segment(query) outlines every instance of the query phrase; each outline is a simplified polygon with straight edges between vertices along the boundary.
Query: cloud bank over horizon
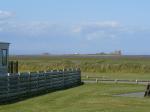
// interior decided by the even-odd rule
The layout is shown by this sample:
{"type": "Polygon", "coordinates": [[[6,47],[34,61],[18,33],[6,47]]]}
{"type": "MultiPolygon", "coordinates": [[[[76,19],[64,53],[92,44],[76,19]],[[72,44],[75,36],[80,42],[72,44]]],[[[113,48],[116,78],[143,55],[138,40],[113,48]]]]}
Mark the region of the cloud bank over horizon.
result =
{"type": "Polygon", "coordinates": [[[0,20],[3,20],[11,18],[15,15],[13,12],[6,11],[0,10],[0,20]]]}
{"type": "Polygon", "coordinates": [[[135,54],[137,53],[146,54],[149,49],[147,46],[149,45],[150,37],[150,27],[140,26],[126,26],[118,21],[89,21],[76,24],[67,24],[53,23],[50,21],[35,21],[21,22],[13,20],[15,16],[15,14],[11,12],[7,11],[4,11],[0,10],[0,41],[6,41],[11,43],[11,53],[14,54],[36,54],[46,52],[57,54],[76,53],[91,53],[106,52],[110,52],[116,50],[121,50],[127,54],[135,54]]]}

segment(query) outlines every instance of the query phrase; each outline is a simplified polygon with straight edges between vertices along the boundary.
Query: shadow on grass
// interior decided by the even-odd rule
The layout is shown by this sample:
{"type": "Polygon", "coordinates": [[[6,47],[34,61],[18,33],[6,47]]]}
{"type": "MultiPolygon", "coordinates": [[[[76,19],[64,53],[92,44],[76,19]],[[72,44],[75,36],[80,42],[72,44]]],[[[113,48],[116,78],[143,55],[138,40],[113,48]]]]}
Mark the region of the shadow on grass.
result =
{"type": "Polygon", "coordinates": [[[47,94],[50,93],[59,91],[64,90],[70,89],[73,88],[80,86],[84,84],[84,82],[82,82],[78,85],[74,85],[69,87],[65,87],[60,89],[53,89],[49,90],[39,91],[31,93],[26,93],[28,94],[21,95],[21,97],[19,96],[11,98],[11,97],[8,98],[1,102],[0,101],[0,105],[6,105],[16,103],[22,101],[28,100],[29,99],[34,98],[38,96],[42,96],[47,94]]]}

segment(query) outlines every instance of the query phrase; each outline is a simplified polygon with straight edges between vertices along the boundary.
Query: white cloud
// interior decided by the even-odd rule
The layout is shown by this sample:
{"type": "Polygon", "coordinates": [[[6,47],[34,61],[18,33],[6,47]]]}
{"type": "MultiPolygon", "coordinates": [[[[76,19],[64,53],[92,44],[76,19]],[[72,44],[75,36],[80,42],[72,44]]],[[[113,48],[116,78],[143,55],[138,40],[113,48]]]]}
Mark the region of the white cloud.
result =
{"type": "MultiPolygon", "coordinates": [[[[141,27],[130,27],[124,26],[120,24],[117,22],[94,22],[75,25],[68,25],[68,26],[64,24],[52,24],[49,22],[27,22],[22,23],[10,21],[5,21],[7,22],[0,21],[0,36],[1,40],[9,42],[19,46],[23,46],[25,48],[21,48],[19,49],[24,49],[31,50],[26,48],[28,45],[35,46],[32,50],[34,51],[37,47],[37,52],[41,49],[42,45],[45,52],[45,49],[53,51],[53,48],[58,50],[59,52],[59,49],[65,49],[67,53],[68,48],[71,52],[74,49],[78,49],[80,52],[80,48],[83,52],[90,48],[92,52],[93,49],[101,50],[103,50],[103,48],[114,49],[120,49],[127,45],[133,43],[137,40],[140,40],[140,42],[144,41],[148,42],[150,35],[150,27],[145,28],[141,27]]],[[[15,48],[18,49],[18,47],[15,48]]]]}
{"type": "Polygon", "coordinates": [[[0,10],[0,20],[4,20],[10,18],[14,16],[14,13],[8,11],[4,11],[0,10]]]}
{"type": "Polygon", "coordinates": [[[72,31],[75,33],[78,33],[82,31],[82,27],[75,27],[75,29],[74,27],[72,31]]]}
{"type": "Polygon", "coordinates": [[[60,39],[61,37],[66,39],[68,38],[72,39],[74,38],[80,40],[96,41],[102,39],[112,39],[123,38],[130,35],[131,38],[132,36],[133,35],[138,34],[141,32],[150,32],[150,30],[147,28],[144,29],[139,27],[139,29],[137,26],[136,30],[133,26],[133,28],[126,27],[122,25],[118,22],[113,21],[99,22],[91,22],[70,26],[65,25],[61,24],[52,24],[49,22],[40,22],[42,21],[22,23],[10,21],[8,23],[6,20],[5,24],[3,21],[0,21],[0,33],[4,33],[20,37],[33,38],[33,37],[36,38],[36,37],[41,38],[53,38],[60,39]]]}
{"type": "Polygon", "coordinates": [[[46,30],[51,29],[49,28],[53,26],[48,23],[42,22],[31,22],[29,23],[13,23],[13,25],[11,25],[11,29],[9,29],[16,33],[18,32],[24,34],[32,36],[37,36],[41,34],[47,33],[48,31],[46,30]]]}
{"type": "Polygon", "coordinates": [[[120,23],[119,22],[111,21],[105,21],[107,22],[103,21],[105,22],[92,22],[79,25],[74,27],[72,31],[74,32],[72,33],[77,33],[82,35],[83,36],[88,40],[94,40],[100,38],[115,38],[116,36],[116,32],[118,32],[121,27],[120,23]]]}
{"type": "Polygon", "coordinates": [[[81,24],[77,26],[74,27],[73,32],[77,32],[77,33],[87,30],[89,31],[98,30],[102,28],[103,29],[104,28],[108,28],[106,29],[111,28],[117,28],[121,25],[117,22],[113,21],[107,21],[105,22],[92,22],[81,24]]]}
{"type": "Polygon", "coordinates": [[[91,23],[91,25],[97,25],[99,27],[110,27],[114,28],[120,26],[120,23],[115,21],[105,21],[103,22],[99,22],[91,23]]]}
{"type": "Polygon", "coordinates": [[[7,11],[4,11],[0,10],[0,32],[6,31],[4,30],[8,28],[11,26],[10,23],[12,21],[8,20],[13,17],[15,14],[11,12],[7,11]]]}
{"type": "Polygon", "coordinates": [[[119,22],[112,21],[100,22],[90,22],[78,25],[70,26],[63,25],[57,24],[52,24],[49,22],[43,22],[39,21],[35,22],[30,22],[24,23],[12,22],[8,21],[10,22],[1,22],[0,29],[1,29],[0,32],[4,32],[12,34],[25,36],[28,37],[39,37],[43,38],[44,36],[47,37],[57,37],[59,38],[63,36],[70,37],[70,38],[77,37],[78,39],[80,38],[88,40],[93,40],[101,38],[115,38],[116,36],[115,32],[119,32],[120,25],[119,22]]]}
{"type": "Polygon", "coordinates": [[[2,30],[4,29],[0,28],[0,32],[4,31],[2,30]]]}
{"type": "Polygon", "coordinates": [[[61,37],[65,35],[65,36],[70,37],[67,35],[71,35],[72,31],[71,33],[71,26],[68,27],[68,26],[57,24],[52,24],[48,22],[28,22],[24,23],[12,22],[6,22],[5,25],[3,21],[3,25],[0,25],[0,30],[1,28],[0,32],[3,33],[3,32],[8,34],[17,35],[15,36],[20,35],[17,37],[21,36],[20,37],[32,38],[36,38],[36,37],[40,38],[44,38],[48,37],[50,38],[57,37],[61,37]]]}

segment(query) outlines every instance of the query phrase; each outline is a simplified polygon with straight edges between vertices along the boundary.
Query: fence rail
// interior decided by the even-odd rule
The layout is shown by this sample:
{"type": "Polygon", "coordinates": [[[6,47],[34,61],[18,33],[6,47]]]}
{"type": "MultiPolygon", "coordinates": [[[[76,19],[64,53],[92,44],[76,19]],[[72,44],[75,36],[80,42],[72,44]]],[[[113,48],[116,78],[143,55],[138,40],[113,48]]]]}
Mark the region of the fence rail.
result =
{"type": "Polygon", "coordinates": [[[30,96],[48,92],[56,90],[68,88],[74,86],[80,85],[81,83],[81,71],[78,69],[70,69],[68,70],[51,71],[43,72],[38,72],[26,73],[14,74],[10,74],[7,76],[0,76],[0,102],[3,102],[10,101],[26,97],[30,97],[30,96]]]}
{"type": "Polygon", "coordinates": [[[148,85],[146,84],[150,83],[150,80],[135,80],[137,79],[133,80],[121,79],[110,79],[103,77],[92,77],[86,76],[86,78],[83,77],[82,80],[83,82],[88,83],[122,83],[135,84],[141,84],[148,85]]]}

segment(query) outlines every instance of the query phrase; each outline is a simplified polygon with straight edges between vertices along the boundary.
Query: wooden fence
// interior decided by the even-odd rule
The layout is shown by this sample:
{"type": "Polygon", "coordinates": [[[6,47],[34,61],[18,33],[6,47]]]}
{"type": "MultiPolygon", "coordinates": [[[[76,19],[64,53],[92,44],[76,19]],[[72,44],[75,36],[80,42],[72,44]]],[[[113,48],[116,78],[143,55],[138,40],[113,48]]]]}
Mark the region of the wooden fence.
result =
{"type": "Polygon", "coordinates": [[[132,80],[126,79],[110,79],[107,77],[102,76],[104,77],[98,77],[92,76],[88,77],[90,76],[82,76],[82,81],[85,83],[122,83],[135,84],[139,84],[148,85],[146,84],[150,83],[150,80],[138,80],[136,79],[134,80],[130,79],[132,80]]]}
{"type": "Polygon", "coordinates": [[[24,98],[29,97],[43,93],[49,92],[57,90],[68,88],[82,84],[81,83],[81,71],[78,69],[71,69],[67,70],[51,71],[44,72],[28,73],[13,74],[9,74],[8,76],[0,76],[0,102],[5,102],[9,101],[18,100],[24,98]]]}
{"type": "Polygon", "coordinates": [[[147,86],[144,96],[145,97],[149,96],[150,98],[150,82],[147,86]]]}

